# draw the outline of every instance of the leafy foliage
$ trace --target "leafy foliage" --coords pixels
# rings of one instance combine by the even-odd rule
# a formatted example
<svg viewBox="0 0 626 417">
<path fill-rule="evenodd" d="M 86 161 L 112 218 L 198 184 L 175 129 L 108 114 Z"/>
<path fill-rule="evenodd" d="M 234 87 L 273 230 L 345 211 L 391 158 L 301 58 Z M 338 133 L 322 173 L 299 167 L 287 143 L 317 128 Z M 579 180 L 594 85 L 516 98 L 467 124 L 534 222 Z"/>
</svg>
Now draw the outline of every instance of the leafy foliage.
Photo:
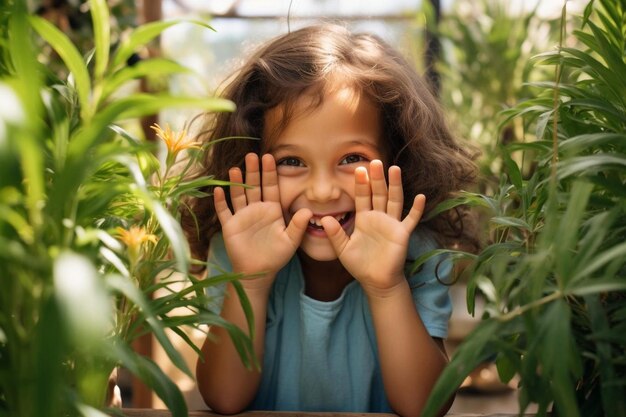
<svg viewBox="0 0 626 417">
<path fill-rule="evenodd" d="M 626 74 L 626 1 L 598 0 L 587 5 L 580 29 L 573 33 L 583 47 L 575 48 L 562 45 L 557 50 L 538 55 L 534 62 L 555 67 L 555 81 L 535 84 L 539 94 L 502 113 L 501 123 L 505 125 L 513 119 L 523 120 L 526 132 L 536 132 L 536 140 L 502 146 L 503 174 L 499 187 L 492 196 L 468 194 L 456 203 L 475 203 L 491 210 L 490 226 L 492 241 L 478 256 L 470 256 L 468 302 L 471 310 L 477 291 L 486 299 L 485 317 L 464 342 L 435 387 L 425 415 L 432 416 L 466 376 L 485 358 L 495 356 L 501 380 L 508 381 L 517 374 L 520 380 L 520 416 L 530 403 L 538 404 L 538 415 L 546 415 L 552 406 L 555 414 L 569 417 L 626 415 L 626 297 L 626 141 L 626 85 L 621 74 Z M 534 171 L 524 176 L 515 154 L 535 157 Z M 564 8 L 561 25 L 564 31 L 566 16 Z"/>
<path fill-rule="evenodd" d="M 167 74 L 186 70 L 163 58 L 128 67 L 125 61 L 131 53 L 177 22 L 156 23 L 133 30 L 110 55 L 109 8 L 104 0 L 91 0 L 90 9 L 95 50 L 85 55 L 60 29 L 42 18 L 29 13 L 24 1 L 10 1 L 0 16 L 1 53 L 0 90 L 0 256 L 0 415 L 19 416 L 64 415 L 102 415 L 109 373 L 122 364 L 154 390 L 177 417 L 188 413 L 181 392 L 155 363 L 131 350 L 131 342 L 141 334 L 152 333 L 179 370 L 192 374 L 164 331 L 169 327 L 191 345 L 181 326 L 220 325 L 228 330 L 246 363 L 252 363 L 252 345 L 246 333 L 207 310 L 206 287 L 240 278 L 232 273 L 200 281 L 189 273 L 190 259 L 187 245 L 178 222 L 178 208 L 186 195 L 197 195 L 199 188 L 215 182 L 209 177 L 186 180 L 187 172 L 206 149 L 199 148 L 169 130 L 161 131 L 167 153 L 161 160 L 154 156 L 156 149 L 124 129 L 124 122 L 170 107 L 190 107 L 210 111 L 232 111 L 232 103 L 216 98 L 201 98 L 133 93 L 121 96 L 117 91 L 132 80 L 156 72 Z M 57 76 L 37 60 L 35 43 L 44 40 L 62 60 L 68 76 Z M 187 280 L 188 288 L 178 292 L 169 287 Z M 187 314 L 171 317 L 173 308 L 186 308 Z M 163 296 L 153 297 L 157 289 L 164 289 Z"/>
<path fill-rule="evenodd" d="M 547 80 L 552 75 L 542 68 L 532 65 L 530 57 L 550 44 L 555 23 L 538 17 L 535 10 L 525 11 L 515 7 L 511 1 L 493 0 L 467 1 L 459 0 L 454 2 L 453 8 L 443 16 L 438 32 L 443 44 L 443 55 L 439 67 L 444 79 L 441 97 L 444 105 L 458 130 L 459 135 L 480 147 L 482 154 L 479 167 L 484 181 L 479 184 L 481 192 L 492 193 L 498 182 L 502 162 L 498 149 L 500 145 L 520 141 L 524 133 L 521 124 L 515 119 L 498 129 L 498 113 L 504 109 L 512 106 L 520 100 L 532 97 L 538 91 L 529 85 L 530 81 Z"/>
</svg>

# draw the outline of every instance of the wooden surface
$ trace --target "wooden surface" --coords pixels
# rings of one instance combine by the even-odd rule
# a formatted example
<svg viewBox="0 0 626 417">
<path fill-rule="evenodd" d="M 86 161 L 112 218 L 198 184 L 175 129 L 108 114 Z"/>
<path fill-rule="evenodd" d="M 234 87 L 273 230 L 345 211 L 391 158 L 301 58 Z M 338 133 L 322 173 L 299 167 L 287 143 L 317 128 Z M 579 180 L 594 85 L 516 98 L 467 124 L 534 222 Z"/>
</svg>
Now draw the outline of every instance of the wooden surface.
<svg viewBox="0 0 626 417">
<path fill-rule="evenodd" d="M 394 414 L 376 413 L 347 413 L 325 412 L 276 412 L 251 411 L 234 415 L 230 417 L 288 417 L 286 416 L 295 417 L 398 417 Z M 171 413 L 166 410 L 138 409 L 122 409 L 122 412 L 128 417 L 171 417 Z M 446 415 L 452 417 L 513 417 L 518 415 L 516 414 L 457 414 L 454 413 Z M 221 415 L 207 411 L 189 411 L 189 417 L 213 417 Z"/>
</svg>

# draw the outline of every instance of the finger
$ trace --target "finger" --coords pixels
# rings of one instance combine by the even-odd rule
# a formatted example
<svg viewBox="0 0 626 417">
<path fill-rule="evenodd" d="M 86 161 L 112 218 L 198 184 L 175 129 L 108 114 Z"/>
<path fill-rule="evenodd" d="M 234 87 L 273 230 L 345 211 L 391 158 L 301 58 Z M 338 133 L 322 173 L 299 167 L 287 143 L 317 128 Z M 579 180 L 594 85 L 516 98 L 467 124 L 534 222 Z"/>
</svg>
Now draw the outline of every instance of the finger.
<svg viewBox="0 0 626 417">
<path fill-rule="evenodd" d="M 230 195 L 232 204 L 235 212 L 239 211 L 241 209 L 246 207 L 247 203 L 244 187 L 241 185 L 236 185 L 243 183 L 243 177 L 242 173 L 240 169 L 236 167 L 229 169 L 229 181 L 235 184 L 230 186 Z"/>
<path fill-rule="evenodd" d="M 292 242 L 297 246 L 299 246 L 302 240 L 303 236 L 307 229 L 309 220 L 313 214 L 309 209 L 299 209 L 293 216 L 289 224 L 287 225 L 286 232 Z"/>
<path fill-rule="evenodd" d="M 216 213 L 222 227 L 232 216 L 230 209 L 227 204 L 224 190 L 220 187 L 216 187 L 214 190 L 214 202 Z"/>
<path fill-rule="evenodd" d="M 280 202 L 280 196 L 278 182 L 278 177 L 274 157 L 270 154 L 265 154 L 262 158 L 262 196 L 264 201 Z"/>
<path fill-rule="evenodd" d="M 402 222 L 402 223 L 406 228 L 406 230 L 410 232 L 413 231 L 419 222 L 424 212 L 425 203 L 426 199 L 423 194 L 418 194 L 415 198 L 412 206 L 408 214 Z"/>
<path fill-rule="evenodd" d="M 384 174 L 383 165 L 380 160 L 373 160 L 370 164 L 370 171 L 369 171 L 372 194 L 372 206 L 374 210 L 386 212 L 388 196 L 387 186 Z"/>
<path fill-rule="evenodd" d="M 401 177 L 401 169 L 397 166 L 393 166 L 389 168 L 389 189 L 387 207 L 387 213 L 395 219 L 400 220 L 402 215 L 403 205 L 403 200 L 404 198 Z"/>
<path fill-rule="evenodd" d="M 246 185 L 250 187 L 245 189 L 248 204 L 255 202 L 261 201 L 261 190 L 260 186 L 261 180 L 261 174 L 259 168 L 259 159 L 257 155 L 253 153 L 248 153 L 245 157 L 245 166 L 246 170 L 245 177 Z"/>
<path fill-rule="evenodd" d="M 337 255 L 339 257 L 343 251 L 349 240 L 348 236 L 343 229 L 340 224 L 334 217 L 330 216 L 326 216 L 321 219 L 321 223 L 327 236 Z"/>
<path fill-rule="evenodd" d="M 355 171 L 355 208 L 357 212 L 371 210 L 371 189 L 368 176 L 367 170 L 363 167 L 358 167 Z"/>
</svg>

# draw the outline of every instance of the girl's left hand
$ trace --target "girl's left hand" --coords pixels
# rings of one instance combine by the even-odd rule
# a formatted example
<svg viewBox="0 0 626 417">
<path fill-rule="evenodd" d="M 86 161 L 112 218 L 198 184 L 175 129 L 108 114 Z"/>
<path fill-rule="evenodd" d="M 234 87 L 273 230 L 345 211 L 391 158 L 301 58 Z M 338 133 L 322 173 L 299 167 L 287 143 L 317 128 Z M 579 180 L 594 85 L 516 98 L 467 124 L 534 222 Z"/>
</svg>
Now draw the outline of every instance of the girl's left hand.
<svg viewBox="0 0 626 417">
<path fill-rule="evenodd" d="M 324 217 L 321 222 L 340 261 L 350 274 L 358 280 L 369 295 L 377 294 L 382 295 L 388 290 L 405 280 L 404 269 L 410 235 L 417 225 L 424 211 L 425 196 L 421 194 L 415 197 L 413 205 L 405 218 L 401 220 L 403 205 L 403 193 L 400 167 L 392 166 L 389 170 L 389 188 L 385 179 L 382 161 L 375 160 L 370 163 L 369 175 L 365 167 L 360 167 L 355 170 L 355 229 L 349 237 L 336 219 L 330 216 Z"/>
</svg>

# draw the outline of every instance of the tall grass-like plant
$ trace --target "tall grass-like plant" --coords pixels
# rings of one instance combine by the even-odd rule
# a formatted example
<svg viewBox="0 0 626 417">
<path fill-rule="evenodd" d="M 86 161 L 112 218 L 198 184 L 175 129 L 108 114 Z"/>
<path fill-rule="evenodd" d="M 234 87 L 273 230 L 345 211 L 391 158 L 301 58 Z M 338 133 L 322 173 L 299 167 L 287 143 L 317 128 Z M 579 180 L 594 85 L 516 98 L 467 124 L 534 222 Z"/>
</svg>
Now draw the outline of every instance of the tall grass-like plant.
<svg viewBox="0 0 626 417">
<path fill-rule="evenodd" d="M 491 242 L 477 255 L 453 253 L 472 260 L 468 271 L 468 303 L 472 311 L 475 294 L 479 291 L 486 300 L 484 318 L 464 341 L 437 384 L 424 415 L 432 416 L 468 374 L 482 361 L 495 357 L 500 378 L 506 382 L 518 374 L 520 383 L 520 415 L 532 402 L 538 405 L 538 415 L 544 416 L 552 409 L 554 415 L 571 417 L 626 416 L 626 228 L 626 80 L 626 1 L 599 0 L 589 2 L 582 17 L 582 27 L 573 33 L 583 47 L 573 48 L 561 43 L 557 50 L 538 55 L 534 62 L 555 68 L 555 81 L 536 84 L 542 93 L 502 113 L 502 124 L 519 117 L 538 140 L 504 146 L 501 155 L 505 175 L 494 195 L 469 194 L 447 204 L 469 203 L 483 207 L 490 212 Z M 529 176 L 523 175 L 518 160 L 527 158 L 529 154 L 535 155 L 536 168 Z M 566 12 L 564 6 L 561 26 L 565 28 Z"/>
<path fill-rule="evenodd" d="M 179 21 L 154 22 L 134 29 L 111 53 L 109 13 L 105 0 L 90 0 L 95 49 L 80 52 L 67 36 L 50 23 L 29 13 L 24 0 L 3 1 L 0 23 L 0 215 L 0 416 L 26 416 L 103 415 L 109 375 L 116 366 L 125 366 L 160 397 L 176 417 L 188 414 L 181 391 L 151 359 L 139 355 L 130 348 L 133 339 L 151 332 L 179 370 L 192 374 L 164 331 L 168 327 L 195 348 L 180 326 L 219 325 L 227 328 L 246 363 L 252 362 L 252 346 L 245 332 L 206 310 L 205 287 L 238 278 L 231 273 L 199 281 L 189 274 L 190 256 L 176 214 L 186 195 L 198 195 L 198 189 L 217 182 L 209 176 L 188 181 L 185 175 L 205 150 L 200 148 L 183 133 L 155 127 L 168 153 L 161 159 L 154 156 L 155 147 L 138 139 L 122 127 L 125 121 L 155 113 L 166 107 L 191 107 L 208 111 L 232 111 L 232 103 L 221 99 L 139 94 L 119 95 L 118 91 L 131 80 L 148 75 L 177 73 L 187 69 L 160 57 L 129 65 L 126 60 L 139 48 Z M 37 60 L 36 36 L 47 42 L 67 67 L 67 78 L 60 79 Z M 168 288 L 184 279 L 190 283 L 186 290 L 176 292 Z M 170 316 L 171 309 L 185 307 L 189 314 Z M 165 294 L 154 299 L 156 289 Z"/>
<path fill-rule="evenodd" d="M 531 98 L 535 90 L 527 84 L 534 79 L 548 80 L 551 75 L 543 68 L 531 65 L 530 58 L 555 40 L 550 30 L 554 23 L 538 17 L 535 9 L 524 10 L 519 3 L 508 0 L 459 0 L 443 15 L 438 31 L 443 47 L 442 58 L 438 65 L 443 77 L 441 99 L 460 136 L 479 146 L 483 154 L 479 165 L 483 180 L 479 185 L 481 192 L 491 192 L 497 184 L 502 165 L 498 153 L 498 146 L 503 143 L 512 143 L 522 139 L 523 131 L 519 122 L 514 120 L 498 131 L 498 113 L 521 100 Z"/>
</svg>

